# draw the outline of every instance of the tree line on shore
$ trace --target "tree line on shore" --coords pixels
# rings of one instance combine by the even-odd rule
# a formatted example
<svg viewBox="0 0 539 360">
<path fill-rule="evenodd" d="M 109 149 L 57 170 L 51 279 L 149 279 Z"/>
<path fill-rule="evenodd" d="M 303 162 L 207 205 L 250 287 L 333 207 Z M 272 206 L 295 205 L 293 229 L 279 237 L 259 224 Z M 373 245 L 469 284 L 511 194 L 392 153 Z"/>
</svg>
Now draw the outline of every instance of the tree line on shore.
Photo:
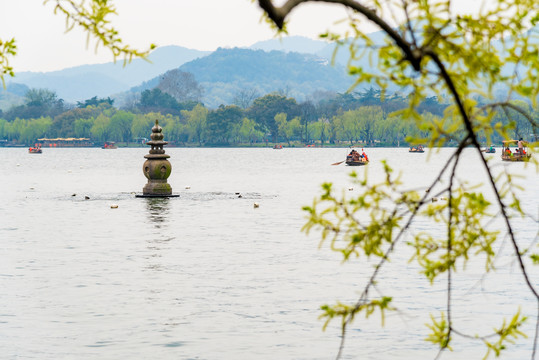
<svg viewBox="0 0 539 360">
<path fill-rule="evenodd" d="M 153 123 L 158 120 L 164 130 L 166 140 L 178 146 L 256 146 L 262 143 L 307 144 L 317 143 L 323 146 L 363 143 L 370 146 L 408 146 L 407 138 L 428 139 L 432 130 L 452 132 L 456 138 L 463 129 L 449 122 L 441 123 L 446 106 L 443 100 L 435 97 L 425 98 L 414 111 L 413 117 L 418 121 L 402 120 L 405 112 L 412 111 L 407 106 L 406 96 L 397 93 L 387 94 L 372 88 L 360 92 L 346 93 L 317 92 L 313 94 L 312 100 L 299 103 L 281 91 L 260 96 L 253 90 L 242 90 L 236 94 L 234 104 L 222 105 L 215 109 L 209 109 L 195 99 L 179 102 L 172 96 L 158 88 L 142 91 L 138 100 L 121 109 L 115 108 L 113 99 L 93 97 L 69 107 L 51 91 L 46 89 L 30 89 L 26 94 L 24 104 L 12 107 L 4 112 L 0 111 L 0 138 L 11 144 L 29 145 L 34 143 L 40 138 L 88 138 L 96 144 L 111 141 L 128 143 L 149 136 Z M 524 117 L 516 112 L 499 112 L 491 120 L 492 126 L 510 127 L 514 138 L 533 138 L 537 132 Z M 539 111 L 522 101 L 518 101 L 519 106 L 528 108 L 535 118 L 539 118 Z M 502 139 L 482 137 L 482 141 L 499 143 Z"/>
</svg>

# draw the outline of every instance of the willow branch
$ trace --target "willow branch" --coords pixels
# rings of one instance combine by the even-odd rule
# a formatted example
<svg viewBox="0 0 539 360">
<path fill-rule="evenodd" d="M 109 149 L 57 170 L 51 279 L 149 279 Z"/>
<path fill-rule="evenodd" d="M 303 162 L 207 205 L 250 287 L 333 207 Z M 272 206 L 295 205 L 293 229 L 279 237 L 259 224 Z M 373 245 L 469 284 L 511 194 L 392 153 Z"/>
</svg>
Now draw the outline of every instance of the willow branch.
<svg viewBox="0 0 539 360">
<path fill-rule="evenodd" d="M 484 105 L 479 108 L 484 110 L 488 108 L 493 108 L 500 107 L 504 109 L 506 108 L 510 108 L 516 111 L 522 115 L 535 127 L 539 127 L 539 123 L 535 122 L 535 120 L 530 116 L 528 112 L 521 107 L 512 103 L 508 101 L 504 101 L 506 102 L 498 102 Z"/>
<path fill-rule="evenodd" d="M 427 191 L 420 200 L 411 213 L 410 216 L 405 225 L 399 232 L 394 239 L 375 268 L 368 282 L 355 305 L 352 313 L 358 310 L 365 300 L 367 299 L 370 287 L 374 286 L 378 274 L 383 266 L 387 261 L 390 255 L 401 238 L 411 225 L 421 207 L 426 203 L 430 191 Z M 451 163 L 466 145 L 468 139 L 464 139 L 455 153 L 452 154 L 436 178 L 432 182 L 428 188 L 429 190 L 435 186 L 439 182 Z M 341 357 L 344 346 L 346 335 L 346 329 L 354 317 L 348 317 L 343 324 L 342 329 L 340 346 L 336 358 L 337 360 Z"/>
</svg>

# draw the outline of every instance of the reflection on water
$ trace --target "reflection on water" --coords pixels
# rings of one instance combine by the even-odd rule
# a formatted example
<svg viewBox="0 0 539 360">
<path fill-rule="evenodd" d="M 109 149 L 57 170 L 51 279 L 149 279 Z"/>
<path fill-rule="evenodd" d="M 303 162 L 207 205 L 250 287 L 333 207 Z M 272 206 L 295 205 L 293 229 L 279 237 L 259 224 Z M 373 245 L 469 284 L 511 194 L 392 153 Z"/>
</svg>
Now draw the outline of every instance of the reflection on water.
<svg viewBox="0 0 539 360">
<path fill-rule="evenodd" d="M 170 198 L 144 198 L 143 202 L 146 201 L 146 207 L 148 211 L 148 219 L 153 223 L 155 227 L 159 229 L 163 226 L 166 226 L 166 222 L 168 218 L 170 209 Z"/>
<path fill-rule="evenodd" d="M 154 230 L 151 230 L 147 237 L 146 241 L 148 253 L 143 257 L 147 260 L 142 270 L 158 271 L 162 271 L 163 267 L 161 259 L 163 250 L 166 250 L 166 244 L 175 238 L 167 235 L 167 230 L 169 223 L 169 219 L 172 199 L 168 198 L 144 198 L 145 204 L 147 211 L 147 217 L 154 226 Z"/>
</svg>

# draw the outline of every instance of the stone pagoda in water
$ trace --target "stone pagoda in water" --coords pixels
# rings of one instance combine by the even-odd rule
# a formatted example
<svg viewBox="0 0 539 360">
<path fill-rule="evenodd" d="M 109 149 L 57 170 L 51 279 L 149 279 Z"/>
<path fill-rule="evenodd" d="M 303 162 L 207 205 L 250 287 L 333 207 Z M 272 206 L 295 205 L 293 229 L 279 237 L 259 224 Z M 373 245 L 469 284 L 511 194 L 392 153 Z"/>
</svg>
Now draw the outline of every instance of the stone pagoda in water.
<svg viewBox="0 0 539 360">
<path fill-rule="evenodd" d="M 144 156 L 147 160 L 143 163 L 143 172 L 148 180 L 147 184 L 143 188 L 143 195 L 137 195 L 137 197 L 176 197 L 180 195 L 173 195 L 171 186 L 166 182 L 171 173 L 172 167 L 168 159 L 170 156 L 166 154 L 163 148 L 169 142 L 163 141 L 164 136 L 162 133 L 162 129 L 156 119 L 155 125 L 152 129 L 151 140 L 146 144 L 152 146 L 148 154 Z"/>
</svg>

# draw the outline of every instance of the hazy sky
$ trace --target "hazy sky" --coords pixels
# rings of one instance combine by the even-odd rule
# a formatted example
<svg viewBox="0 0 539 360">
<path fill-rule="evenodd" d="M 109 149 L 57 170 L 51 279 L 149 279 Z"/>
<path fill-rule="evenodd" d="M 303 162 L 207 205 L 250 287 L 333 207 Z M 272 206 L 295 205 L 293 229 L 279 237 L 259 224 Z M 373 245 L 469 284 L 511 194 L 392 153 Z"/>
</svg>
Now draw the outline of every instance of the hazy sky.
<svg viewBox="0 0 539 360">
<path fill-rule="evenodd" d="M 123 40 L 134 47 L 145 49 L 153 42 L 160 46 L 177 45 L 200 50 L 214 50 L 219 47 L 236 47 L 249 46 L 256 42 L 273 38 L 274 33 L 267 24 L 260 22 L 261 12 L 257 5 L 249 0 L 114 0 L 118 15 L 111 18 L 115 27 L 120 31 Z M 110 62 L 113 58 L 108 50 L 101 48 L 95 53 L 95 42 L 90 42 L 90 46 L 86 47 L 86 35 L 77 29 L 65 34 L 65 20 L 63 16 L 53 14 L 54 3 L 50 2 L 43 6 L 43 0 L 0 0 L 0 38 L 4 40 L 16 37 L 19 54 L 9 62 L 17 71 L 51 71 L 84 64 Z M 320 33 L 330 28 L 335 28 L 334 23 L 347 15 L 342 7 L 333 5 L 307 4 L 297 8 L 290 19 L 289 34 L 315 38 Z M 480 0 L 455 0 L 469 7 L 479 4 Z M 373 31 L 378 29 L 372 28 L 366 30 Z"/>
</svg>

